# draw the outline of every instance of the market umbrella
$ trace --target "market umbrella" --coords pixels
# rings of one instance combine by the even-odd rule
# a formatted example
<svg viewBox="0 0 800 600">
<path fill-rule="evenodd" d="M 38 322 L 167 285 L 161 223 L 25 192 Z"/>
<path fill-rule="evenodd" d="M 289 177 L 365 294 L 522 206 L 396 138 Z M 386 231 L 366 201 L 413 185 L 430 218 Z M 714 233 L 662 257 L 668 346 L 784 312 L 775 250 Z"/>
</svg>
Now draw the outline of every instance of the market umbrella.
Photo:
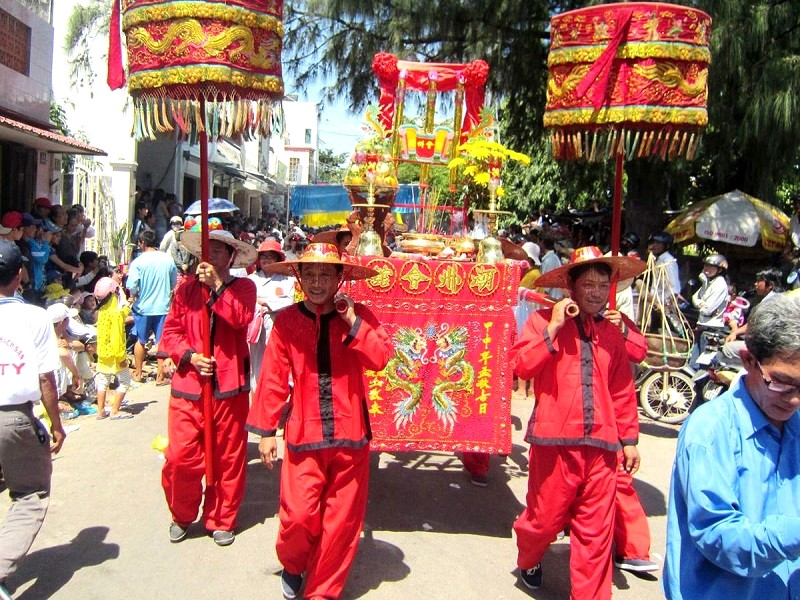
<svg viewBox="0 0 800 600">
<path fill-rule="evenodd" d="M 621 189 L 625 158 L 658 157 L 663 160 L 683 157 L 692 160 L 697 152 L 702 130 L 707 123 L 707 83 L 710 52 L 708 47 L 711 19 L 706 13 L 689 7 L 660 3 L 625 2 L 591 7 L 559 14 L 551 19 L 551 46 L 548 58 L 549 73 L 544 124 L 549 130 L 553 156 L 561 160 L 616 161 L 612 225 L 612 253 L 618 254 L 621 223 Z"/>
<path fill-rule="evenodd" d="M 781 252 L 789 241 L 790 218 L 779 209 L 738 190 L 728 193 L 703 200 L 693 204 L 669 223 L 666 229 L 668 233 L 672 234 L 676 243 L 689 242 L 701 239 L 747 247 L 753 247 L 760 241 L 763 248 L 768 251 Z"/>
<path fill-rule="evenodd" d="M 218 198 L 210 198 L 208 201 L 208 214 L 225 213 L 238 211 L 239 209 L 234 203 L 226 199 Z M 198 200 L 191 204 L 183 213 L 187 215 L 197 215 L 202 213 L 202 200 Z"/>
<path fill-rule="evenodd" d="M 134 117 L 133 133 L 137 139 L 155 139 L 158 134 L 200 143 L 200 223 L 208 224 L 208 141 L 228 137 L 245 138 L 268 137 L 273 124 L 281 126 L 283 86 L 281 64 L 283 0 L 239 0 L 234 4 L 216 0 L 181 2 L 165 0 L 113 0 L 109 32 L 108 83 L 112 90 L 122 87 L 126 80 L 122 57 L 121 33 L 125 31 L 128 57 L 128 90 L 133 99 Z M 214 482 L 212 464 L 213 434 L 211 430 L 212 380 L 203 378 L 204 441 L 206 458 L 206 486 Z M 204 301 L 206 316 L 203 325 L 203 354 L 211 357 L 210 310 Z M 208 261 L 208 226 L 202 228 L 202 260 Z"/>
</svg>

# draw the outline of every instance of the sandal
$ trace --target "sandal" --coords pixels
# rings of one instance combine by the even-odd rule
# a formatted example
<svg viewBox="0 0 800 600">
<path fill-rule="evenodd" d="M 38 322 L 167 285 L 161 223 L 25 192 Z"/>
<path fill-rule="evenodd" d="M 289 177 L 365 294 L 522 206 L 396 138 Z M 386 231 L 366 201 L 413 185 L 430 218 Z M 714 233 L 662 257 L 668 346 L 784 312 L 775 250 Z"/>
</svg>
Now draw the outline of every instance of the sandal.
<svg viewBox="0 0 800 600">
<path fill-rule="evenodd" d="M 129 419 L 133 418 L 134 415 L 130 413 L 124 412 L 119 412 L 115 414 L 110 416 L 111 421 L 112 420 L 118 420 Z"/>
<path fill-rule="evenodd" d="M 97 420 L 101 420 L 105 419 L 109 417 L 108 413 L 104 412 L 98 412 L 97 416 L 96 417 Z"/>
</svg>

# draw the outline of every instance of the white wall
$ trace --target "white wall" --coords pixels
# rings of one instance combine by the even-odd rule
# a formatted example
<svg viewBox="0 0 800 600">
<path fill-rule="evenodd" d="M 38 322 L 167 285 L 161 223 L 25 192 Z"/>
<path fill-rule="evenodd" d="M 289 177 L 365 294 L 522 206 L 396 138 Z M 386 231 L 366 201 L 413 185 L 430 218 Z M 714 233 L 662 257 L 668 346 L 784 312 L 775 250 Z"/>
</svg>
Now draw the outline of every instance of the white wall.
<svg viewBox="0 0 800 600">
<path fill-rule="evenodd" d="M 20 113 L 45 123 L 49 123 L 51 69 L 53 58 L 53 26 L 14 0 L 0 0 L 0 8 L 31 28 L 30 72 L 28 76 L 0 64 L 0 105 L 9 110 Z"/>
<path fill-rule="evenodd" d="M 297 157 L 300 161 L 300 180 L 292 184 L 306 184 L 315 182 L 317 169 L 318 141 L 319 109 L 315 102 L 301 102 L 289 100 L 283 100 L 283 107 L 285 118 L 285 132 L 281 138 L 275 137 L 271 138 L 270 144 L 274 151 L 274 158 L 270 157 L 271 166 L 270 175 L 279 180 L 277 163 L 281 163 L 287 170 L 290 157 Z M 306 143 L 306 130 L 310 130 L 310 140 Z"/>
</svg>

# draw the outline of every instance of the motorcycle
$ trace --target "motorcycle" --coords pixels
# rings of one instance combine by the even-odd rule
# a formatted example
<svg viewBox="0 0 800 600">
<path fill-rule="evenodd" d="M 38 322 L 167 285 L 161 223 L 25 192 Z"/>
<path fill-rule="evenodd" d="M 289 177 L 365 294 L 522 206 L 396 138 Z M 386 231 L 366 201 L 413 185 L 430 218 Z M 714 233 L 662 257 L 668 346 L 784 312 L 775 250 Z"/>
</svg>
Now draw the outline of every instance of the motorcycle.
<svg viewBox="0 0 800 600">
<path fill-rule="evenodd" d="M 703 403 L 713 400 L 729 388 L 741 365 L 734 364 L 726 358 L 721 350 L 725 340 L 724 333 L 716 334 L 706 347 L 705 351 L 698 357 L 697 362 L 698 368 L 693 378 L 698 397 Z"/>
<path fill-rule="evenodd" d="M 662 367 L 651 367 L 641 368 L 635 379 L 635 386 L 639 393 L 639 403 L 645 414 L 653 420 L 669 424 L 680 424 L 686 419 L 697 403 L 697 394 L 694 379 L 695 371 L 687 363 L 680 368 Z"/>
</svg>

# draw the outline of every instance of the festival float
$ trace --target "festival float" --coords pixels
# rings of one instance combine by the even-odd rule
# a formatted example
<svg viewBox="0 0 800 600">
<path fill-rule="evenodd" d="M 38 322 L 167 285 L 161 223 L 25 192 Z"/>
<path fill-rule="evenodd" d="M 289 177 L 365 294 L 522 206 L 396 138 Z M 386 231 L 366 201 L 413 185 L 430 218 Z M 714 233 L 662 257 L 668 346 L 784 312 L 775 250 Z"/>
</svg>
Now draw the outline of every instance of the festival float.
<svg viewBox="0 0 800 600">
<path fill-rule="evenodd" d="M 347 293 L 372 308 L 392 337 L 396 353 L 382 372 L 368 372 L 368 406 L 375 450 L 435 450 L 508 454 L 511 447 L 510 406 L 513 374 L 507 360 L 516 327 L 512 309 L 516 301 L 520 270 L 515 260 L 526 256 L 518 246 L 497 239 L 497 220 L 502 214 L 502 168 L 510 160 L 528 164 L 528 157 L 498 144 L 491 114 L 483 105 L 489 65 L 479 60 L 464 64 L 422 63 L 403 61 L 387 53 L 378 53 L 372 63 L 380 88 L 380 102 L 366 113 L 373 134 L 357 144 L 344 180 L 353 208 L 359 211 L 365 228 L 352 259 L 379 272 L 373 279 L 352 283 Z M 397 187 L 396 167 L 403 162 L 419 165 L 420 205 L 413 221 L 415 231 L 397 237 L 398 250 L 385 257 L 383 250 L 383 216 L 392 208 Z M 418 124 L 407 118 L 406 104 L 410 91 L 424 94 L 424 113 Z M 487 230 L 482 240 L 469 237 L 465 227 L 469 210 L 486 220 Z M 453 93 L 453 114 L 437 124 L 435 116 L 440 94 Z M 436 189 L 430 182 L 433 169 L 447 170 L 447 190 Z M 466 185 L 471 191 L 468 202 L 458 202 L 455 192 Z"/>
</svg>

